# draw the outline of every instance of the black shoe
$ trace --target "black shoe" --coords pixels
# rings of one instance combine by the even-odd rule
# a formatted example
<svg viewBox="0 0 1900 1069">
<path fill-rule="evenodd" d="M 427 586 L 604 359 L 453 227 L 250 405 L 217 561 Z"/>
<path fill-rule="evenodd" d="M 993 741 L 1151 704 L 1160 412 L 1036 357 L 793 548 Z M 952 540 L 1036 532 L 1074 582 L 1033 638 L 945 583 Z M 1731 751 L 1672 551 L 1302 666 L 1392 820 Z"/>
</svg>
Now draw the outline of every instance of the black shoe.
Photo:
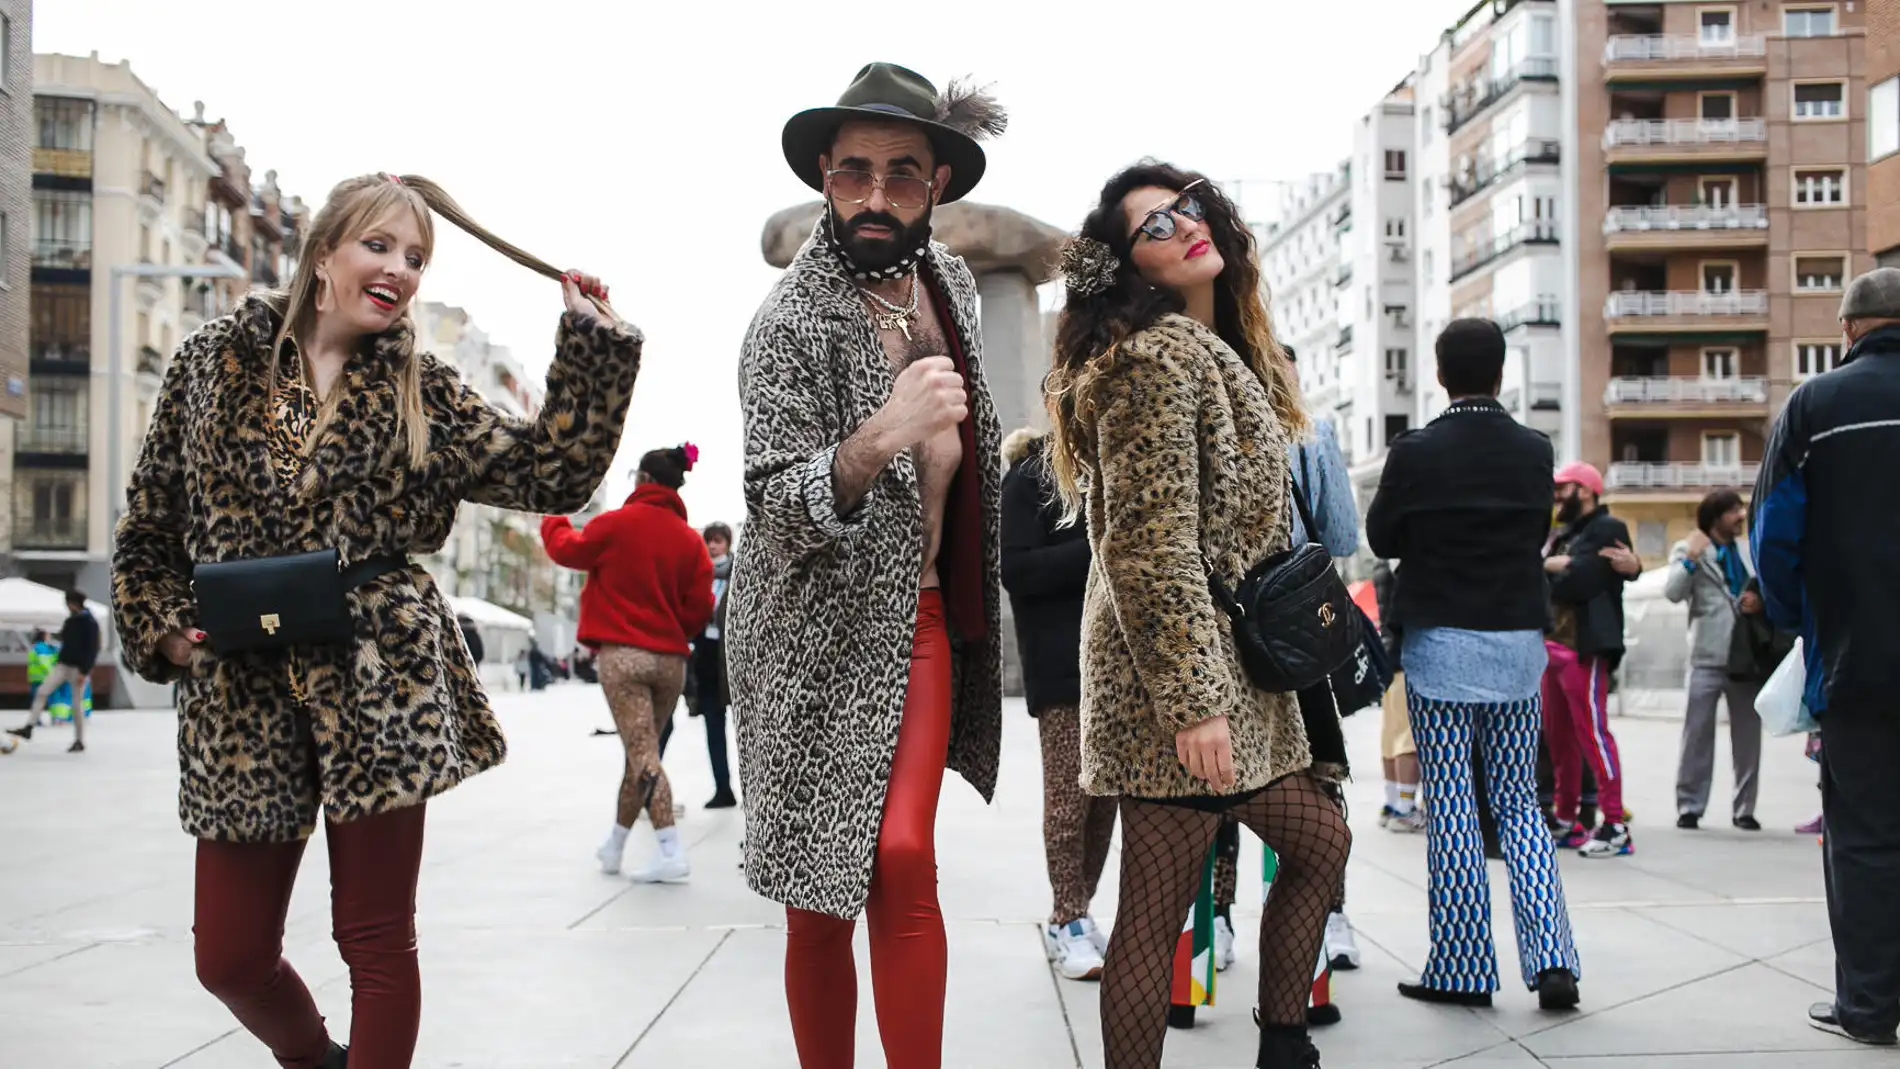
<svg viewBox="0 0 1900 1069">
<path fill-rule="evenodd" d="M 1817 1030 L 1827 1032 L 1861 1044 L 1873 1046 L 1896 1046 L 1896 1034 L 1890 1031 L 1878 1037 L 1854 1033 L 1840 1022 L 1834 1004 L 1824 1002 L 1814 1004 L 1809 1008 L 1808 1017 L 1810 1025 Z"/>
<path fill-rule="evenodd" d="M 1684 830 L 1699 830 L 1700 815 L 1692 813 L 1684 813 L 1678 816 L 1677 827 Z"/>
<path fill-rule="evenodd" d="M 1196 1007 L 1171 1004 L 1169 1008 L 1167 1021 L 1168 1027 L 1183 1030 L 1189 1030 L 1195 1027 Z"/>
<path fill-rule="evenodd" d="M 1336 1003 L 1330 1003 L 1323 1005 L 1309 1006 L 1305 1014 L 1307 1024 L 1312 1027 L 1324 1027 L 1339 1024 L 1343 1018 L 1342 1012 Z"/>
<path fill-rule="evenodd" d="M 711 800 L 705 804 L 704 809 L 716 809 L 733 808 L 738 804 L 736 798 L 728 788 L 717 791 Z"/>
<path fill-rule="evenodd" d="M 34 728 L 32 724 L 20 728 L 8 729 L 7 734 L 23 739 L 31 740 Z"/>
<path fill-rule="evenodd" d="M 1259 1048 L 1256 1064 L 1259 1069 L 1321 1069 L 1320 1056 L 1304 1027 L 1270 1026 L 1261 1029 Z"/>
<path fill-rule="evenodd" d="M 347 1048 L 332 1042 L 319 1069 L 347 1069 Z"/>
<path fill-rule="evenodd" d="M 1490 1008 L 1494 1002 L 1490 992 L 1456 992 L 1433 988 L 1418 982 L 1401 981 L 1397 986 L 1402 997 L 1422 1002 L 1476 1008 Z"/>
<path fill-rule="evenodd" d="M 1733 824 L 1736 828 L 1751 832 L 1758 832 L 1762 830 L 1762 825 L 1753 815 L 1734 818 Z"/>
<path fill-rule="evenodd" d="M 67 753 L 83 753 L 86 749 L 85 744 L 81 741 L 75 740 L 69 747 Z"/>
<path fill-rule="evenodd" d="M 1545 970 L 1538 975 L 1537 991 L 1540 1009 L 1547 1011 L 1554 1011 L 1575 1009 L 1581 1001 L 1576 978 L 1570 970 L 1559 967 Z"/>
</svg>

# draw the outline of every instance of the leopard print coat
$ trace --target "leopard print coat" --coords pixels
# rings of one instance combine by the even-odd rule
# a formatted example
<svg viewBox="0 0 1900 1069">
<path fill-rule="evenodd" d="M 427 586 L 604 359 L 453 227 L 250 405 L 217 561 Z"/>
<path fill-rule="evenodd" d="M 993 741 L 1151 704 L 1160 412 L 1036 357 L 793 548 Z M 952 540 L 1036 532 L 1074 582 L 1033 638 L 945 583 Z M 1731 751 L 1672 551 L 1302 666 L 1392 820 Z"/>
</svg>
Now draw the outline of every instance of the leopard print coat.
<svg viewBox="0 0 1900 1069">
<path fill-rule="evenodd" d="M 903 453 L 878 477 L 856 514 L 842 518 L 834 511 L 831 472 L 834 452 L 889 396 L 896 378 L 851 279 L 834 256 L 809 240 L 769 294 L 750 327 L 741 356 L 739 380 L 745 430 L 747 525 L 735 559 L 725 636 L 744 790 L 746 875 L 753 891 L 787 906 L 853 918 L 866 902 L 889 775 L 905 698 L 918 598 L 923 536 L 916 469 Z M 947 765 L 991 799 L 997 775 L 1001 731 L 1000 520 L 1000 427 L 983 374 L 975 280 L 963 261 L 934 243 L 926 260 L 941 283 L 968 363 L 982 506 L 985 638 L 969 642 L 952 635 L 953 717 Z"/>
<path fill-rule="evenodd" d="M 644 340 L 633 327 L 565 313 L 560 322 L 544 408 L 532 423 L 500 413 L 462 383 L 454 368 L 415 350 L 408 321 L 375 338 L 343 371 L 338 408 L 293 480 L 275 472 L 268 410 L 274 377 L 271 343 L 281 315 L 266 297 L 255 295 L 184 340 L 168 371 L 128 491 L 128 507 L 115 532 L 113 610 L 127 668 L 154 682 L 179 684 L 180 820 L 192 836 L 219 841 L 290 841 L 310 836 L 320 817 L 342 822 L 416 804 L 503 760 L 505 745 L 450 606 L 419 564 L 374 580 L 349 596 L 356 637 L 348 647 L 217 656 L 202 646 L 187 669 L 174 666 L 158 650 L 161 638 L 196 621 L 190 578 L 194 564 L 336 548 L 348 562 L 379 555 L 424 555 L 444 545 L 462 500 L 539 513 L 569 513 L 584 508 L 615 455 Z M 398 368 L 411 359 L 421 361 L 422 400 L 430 422 L 430 451 L 420 471 L 408 468 L 394 385 Z M 305 700 L 293 697 L 293 655 Z"/>
<path fill-rule="evenodd" d="M 1215 714 L 1228 716 L 1239 792 L 1255 789 L 1313 764 L 1295 695 L 1263 692 L 1250 684 L 1240 666 L 1229 619 L 1215 603 L 1206 581 L 1209 561 L 1232 587 L 1252 565 L 1289 546 L 1287 433 L 1258 375 L 1210 329 L 1184 316 L 1170 315 L 1128 339 L 1102 362 L 1092 385 L 1091 418 L 1075 432 L 1093 560 L 1086 590 L 1083 629 L 1082 784 L 1089 794 L 1164 798 L 1215 793 L 1206 782 L 1191 777 L 1176 756 L 1175 733 Z"/>
</svg>

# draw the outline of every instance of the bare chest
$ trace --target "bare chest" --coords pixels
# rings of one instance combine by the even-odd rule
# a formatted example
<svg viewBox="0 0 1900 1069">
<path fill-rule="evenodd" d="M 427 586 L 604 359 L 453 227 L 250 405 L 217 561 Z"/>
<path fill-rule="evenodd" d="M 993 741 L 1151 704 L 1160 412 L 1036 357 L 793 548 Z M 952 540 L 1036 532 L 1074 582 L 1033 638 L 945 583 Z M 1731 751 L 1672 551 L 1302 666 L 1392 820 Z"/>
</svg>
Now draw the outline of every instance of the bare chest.
<svg viewBox="0 0 1900 1069">
<path fill-rule="evenodd" d="M 873 321 L 894 376 L 919 359 L 951 355 L 946 327 L 930 301 L 920 301 L 916 314 L 907 318 L 893 317 L 881 306 L 871 304 L 871 310 L 884 316 L 874 315 Z M 912 457 L 927 497 L 940 496 L 962 462 L 961 438 L 957 428 L 953 427 L 931 436 L 912 449 Z"/>
</svg>

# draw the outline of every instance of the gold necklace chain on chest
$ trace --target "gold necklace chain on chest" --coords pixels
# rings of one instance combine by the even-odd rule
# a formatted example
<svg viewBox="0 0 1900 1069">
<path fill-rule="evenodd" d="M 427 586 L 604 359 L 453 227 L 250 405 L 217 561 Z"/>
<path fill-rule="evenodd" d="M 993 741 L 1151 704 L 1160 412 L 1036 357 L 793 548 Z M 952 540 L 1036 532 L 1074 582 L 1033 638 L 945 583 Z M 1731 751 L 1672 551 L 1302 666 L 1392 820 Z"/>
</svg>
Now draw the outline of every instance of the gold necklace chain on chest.
<svg viewBox="0 0 1900 1069">
<path fill-rule="evenodd" d="M 900 306 L 867 289 L 860 288 L 860 292 L 882 309 L 873 312 L 874 323 L 878 329 L 888 331 L 901 331 L 907 343 L 912 340 L 909 323 L 915 317 L 919 307 L 920 288 L 917 277 L 914 273 L 911 277 L 910 295 L 907 306 Z"/>
</svg>

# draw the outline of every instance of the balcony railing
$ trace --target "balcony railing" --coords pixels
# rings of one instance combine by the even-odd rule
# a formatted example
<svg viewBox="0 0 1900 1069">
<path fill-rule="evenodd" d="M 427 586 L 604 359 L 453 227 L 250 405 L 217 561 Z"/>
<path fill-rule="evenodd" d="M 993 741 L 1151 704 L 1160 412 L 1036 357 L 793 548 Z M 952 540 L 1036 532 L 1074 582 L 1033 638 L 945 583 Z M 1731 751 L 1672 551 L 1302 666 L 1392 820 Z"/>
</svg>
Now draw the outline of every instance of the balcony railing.
<svg viewBox="0 0 1900 1069">
<path fill-rule="evenodd" d="M 1766 316 L 1768 308 L 1768 293 L 1764 289 L 1723 292 L 1679 291 L 1623 291 L 1610 294 L 1606 301 L 1605 317 L 1612 320 L 1653 317 L 1725 317 Z"/>
<path fill-rule="evenodd" d="M 140 192 L 142 196 L 150 197 L 158 201 L 162 204 L 165 200 L 166 190 L 166 185 L 163 179 L 151 172 L 142 172 L 140 184 Z"/>
<path fill-rule="evenodd" d="M 1353 212 L 1351 202 L 1348 201 L 1342 204 L 1331 220 L 1331 224 L 1337 229 L 1350 229 Z"/>
<path fill-rule="evenodd" d="M 1560 410 L 1562 406 L 1562 383 L 1542 382 L 1532 382 L 1528 388 L 1529 406 L 1533 411 L 1553 411 Z"/>
<path fill-rule="evenodd" d="M 1550 57 L 1530 57 L 1519 62 L 1499 78 L 1485 80 L 1464 91 L 1447 94 L 1441 102 L 1445 115 L 1444 125 L 1448 134 L 1453 133 L 1479 116 L 1523 81 L 1554 81 L 1558 76 L 1558 60 Z"/>
<path fill-rule="evenodd" d="M 235 264 L 241 266 L 246 263 L 246 254 L 242 244 L 237 239 L 235 235 L 225 235 L 220 245 L 221 251 Z"/>
<path fill-rule="evenodd" d="M 1723 465 L 1683 462 L 1620 462 L 1611 464 L 1608 474 L 1608 488 L 1614 490 L 1705 490 L 1726 487 L 1753 486 L 1761 468 L 1759 463 L 1742 463 Z"/>
<path fill-rule="evenodd" d="M 86 427 L 64 426 L 41 426 L 24 421 L 18 428 L 17 452 L 24 453 L 61 454 L 84 454 L 88 448 L 88 433 Z"/>
<path fill-rule="evenodd" d="M 13 541 L 16 549 L 35 550 L 84 550 L 87 544 L 86 519 L 82 516 L 50 517 L 18 514 L 13 525 Z"/>
<path fill-rule="evenodd" d="M 1653 231 L 1766 230 L 1768 226 L 1767 207 L 1758 205 L 1693 206 L 1615 206 L 1609 209 L 1603 225 L 1604 234 Z"/>
<path fill-rule="evenodd" d="M 92 248 L 90 242 L 50 238 L 38 238 L 34 241 L 32 266 L 48 268 L 86 270 L 90 269 Z"/>
<path fill-rule="evenodd" d="M 1760 377 L 1745 377 L 1718 379 L 1687 377 L 1622 377 L 1611 380 L 1606 389 L 1605 405 L 1763 405 L 1768 401 L 1767 379 Z"/>
<path fill-rule="evenodd" d="M 29 343 L 30 361 L 80 365 L 90 364 L 90 341 L 78 341 L 67 339 L 52 339 L 36 338 Z"/>
<path fill-rule="evenodd" d="M 1469 175 L 1451 180 L 1448 185 L 1451 206 L 1456 207 L 1494 184 L 1501 178 L 1527 163 L 1561 163 L 1561 142 L 1553 139 L 1533 139 L 1527 140 L 1503 157 L 1488 157 L 1480 160 Z"/>
<path fill-rule="evenodd" d="M 1539 220 L 1522 224 L 1468 251 L 1454 260 L 1449 281 L 1456 282 L 1521 246 L 1537 244 L 1553 245 L 1559 242 L 1557 224 L 1550 220 Z"/>
<path fill-rule="evenodd" d="M 1334 287 L 1343 287 L 1349 284 L 1353 277 L 1353 264 L 1349 261 L 1339 265 L 1334 274 Z"/>
<path fill-rule="evenodd" d="M 1501 331 L 1507 333 L 1522 326 L 1561 326 L 1561 303 L 1554 298 L 1545 298 L 1522 305 L 1500 317 L 1496 321 Z"/>
<path fill-rule="evenodd" d="M 1349 325 L 1340 328 L 1338 334 L 1335 348 L 1337 353 L 1349 353 L 1353 347 L 1353 328 Z"/>
<path fill-rule="evenodd" d="M 1733 35 L 1726 39 L 1707 38 L 1696 35 L 1614 35 L 1607 40 L 1603 56 L 1605 66 L 1623 63 L 1669 62 L 1765 58 L 1766 53 L 1766 35 Z"/>
<path fill-rule="evenodd" d="M 1760 118 L 1726 120 L 1708 119 L 1620 119 L 1609 123 L 1603 134 L 1604 149 L 1661 146 L 1665 147 L 1762 144 L 1766 143 L 1766 122 Z"/>
</svg>

